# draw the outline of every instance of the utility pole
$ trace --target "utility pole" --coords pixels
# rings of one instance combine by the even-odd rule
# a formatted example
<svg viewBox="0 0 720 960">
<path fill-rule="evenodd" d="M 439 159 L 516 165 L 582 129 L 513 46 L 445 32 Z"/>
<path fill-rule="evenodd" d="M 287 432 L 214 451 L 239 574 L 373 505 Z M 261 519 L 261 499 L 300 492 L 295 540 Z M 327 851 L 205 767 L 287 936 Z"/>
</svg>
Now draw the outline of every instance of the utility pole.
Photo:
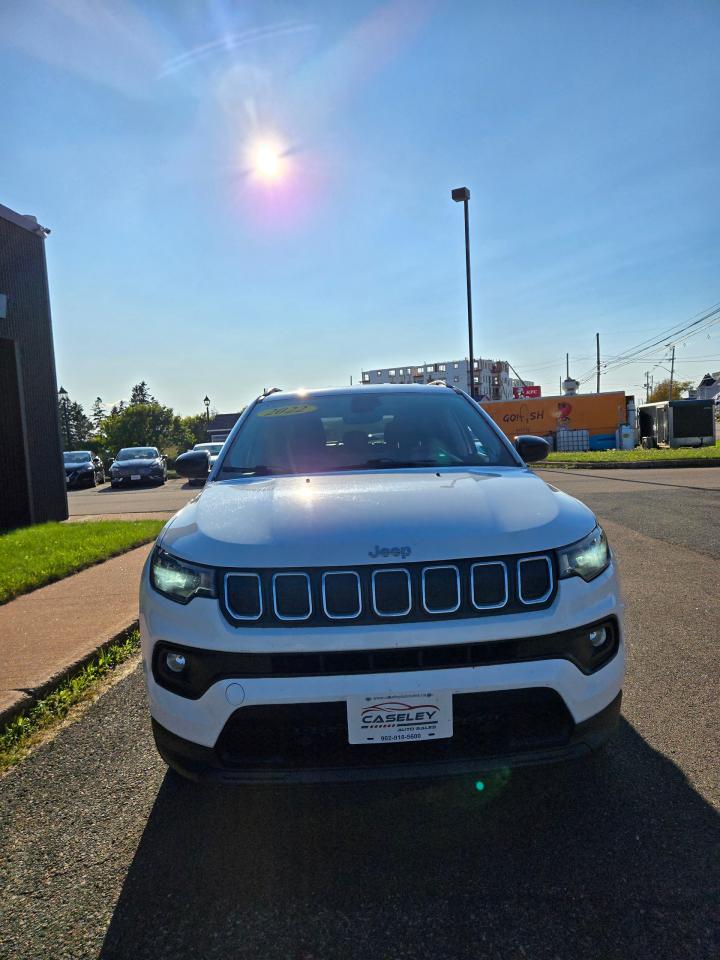
<svg viewBox="0 0 720 960">
<path fill-rule="evenodd" d="M 566 353 L 566 378 L 569 379 L 569 353 Z"/>
<path fill-rule="evenodd" d="M 601 392 L 600 391 L 600 342 L 599 333 L 596 333 L 596 354 L 597 358 L 596 362 L 597 370 L 597 393 Z"/>
<path fill-rule="evenodd" d="M 670 375 L 669 396 L 669 400 L 673 400 L 673 391 L 674 373 L 675 351 L 675 345 L 673 345 L 672 349 L 671 370 Z"/>
<path fill-rule="evenodd" d="M 646 395 L 646 403 L 649 402 L 650 386 L 650 372 L 646 370 L 646 379 L 645 383 Z"/>
</svg>

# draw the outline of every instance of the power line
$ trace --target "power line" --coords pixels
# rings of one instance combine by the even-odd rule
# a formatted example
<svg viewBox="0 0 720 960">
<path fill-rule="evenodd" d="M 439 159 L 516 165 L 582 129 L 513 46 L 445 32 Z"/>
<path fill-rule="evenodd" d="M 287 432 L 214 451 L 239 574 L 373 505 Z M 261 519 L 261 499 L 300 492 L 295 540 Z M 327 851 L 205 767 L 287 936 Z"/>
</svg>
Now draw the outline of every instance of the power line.
<svg viewBox="0 0 720 960">
<path fill-rule="evenodd" d="M 647 340 L 615 356 L 613 360 L 604 364 L 602 369 L 604 373 L 615 372 L 632 363 L 639 362 L 651 362 L 651 358 L 647 355 L 650 350 L 662 344 L 677 347 L 698 334 L 720 323 L 720 304 L 716 304 L 682 324 L 677 324 L 661 335 Z M 578 378 L 581 385 L 591 380 L 596 374 L 595 366 L 587 370 Z"/>
</svg>

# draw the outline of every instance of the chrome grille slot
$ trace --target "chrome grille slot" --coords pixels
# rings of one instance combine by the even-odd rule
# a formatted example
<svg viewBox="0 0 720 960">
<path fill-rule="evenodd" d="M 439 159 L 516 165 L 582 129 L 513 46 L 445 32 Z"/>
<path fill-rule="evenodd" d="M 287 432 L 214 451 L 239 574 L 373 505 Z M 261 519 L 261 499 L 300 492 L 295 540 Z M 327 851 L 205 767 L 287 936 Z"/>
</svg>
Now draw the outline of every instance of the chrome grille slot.
<svg viewBox="0 0 720 960">
<path fill-rule="evenodd" d="M 263 602 L 260 576 L 256 573 L 232 573 L 225 576 L 225 602 L 228 610 L 233 619 L 244 621 L 256 621 L 263 615 Z"/>
<path fill-rule="evenodd" d="M 471 583 L 470 587 L 471 601 L 474 607 L 479 610 L 500 609 L 506 605 L 509 598 L 507 565 L 501 561 L 492 561 L 490 562 L 479 562 L 471 565 Z"/>
<path fill-rule="evenodd" d="M 407 615 L 412 608 L 412 600 L 411 583 L 409 571 L 403 568 L 383 568 L 372 573 L 372 595 L 373 609 L 378 616 L 387 617 L 398 617 Z"/>
<path fill-rule="evenodd" d="M 422 596 L 422 601 L 424 609 L 431 614 L 453 613 L 459 609 L 461 602 L 460 571 L 456 565 L 439 565 L 424 567 L 421 574 Z"/>
<path fill-rule="evenodd" d="M 275 573 L 272 578 L 273 607 L 276 615 L 281 621 L 303 621 L 310 618 L 313 608 L 310 578 L 306 572 L 289 572 L 287 573 Z"/>
<path fill-rule="evenodd" d="M 326 616 L 334 620 L 356 619 L 362 611 L 362 594 L 360 578 L 356 571 L 334 571 L 322 573 L 322 591 L 323 609 Z"/>
<path fill-rule="evenodd" d="M 518 595 L 521 602 L 526 605 L 539 604 L 548 599 L 553 590 L 553 576 L 551 558 L 547 556 L 524 558 L 517 561 L 518 587 Z"/>
</svg>

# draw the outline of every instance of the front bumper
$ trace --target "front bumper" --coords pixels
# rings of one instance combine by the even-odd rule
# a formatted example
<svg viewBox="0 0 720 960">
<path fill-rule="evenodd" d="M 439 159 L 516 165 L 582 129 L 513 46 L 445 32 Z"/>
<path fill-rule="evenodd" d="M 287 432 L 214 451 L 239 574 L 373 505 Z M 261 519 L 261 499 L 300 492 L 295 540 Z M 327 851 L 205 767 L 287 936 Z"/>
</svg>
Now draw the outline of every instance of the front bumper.
<svg viewBox="0 0 720 960">
<path fill-rule="evenodd" d="M 71 489 L 94 485 L 94 471 L 86 471 L 84 472 L 74 472 L 70 474 L 66 474 L 66 488 Z"/>
<path fill-rule="evenodd" d="M 462 757 L 447 748 L 451 741 L 439 741 L 429 744 L 434 756 L 422 755 L 422 759 L 413 759 L 411 752 L 428 744 L 398 744 L 400 756 L 375 762 L 376 751 L 393 748 L 355 745 L 347 748 L 363 754 L 351 763 L 342 763 L 343 749 L 332 754 L 339 762 L 322 764 L 281 762 L 270 765 L 267 761 L 256 765 L 228 762 L 227 751 L 222 745 L 223 735 L 216 747 L 205 747 L 177 736 L 152 719 L 152 727 L 157 749 L 168 765 L 191 780 L 230 783 L 307 783 L 382 780 L 448 778 L 486 773 L 494 770 L 539 765 L 580 758 L 598 750 L 612 735 L 618 725 L 622 695 L 620 691 L 603 710 L 579 724 L 570 724 L 566 731 L 556 730 L 552 736 L 547 731 L 535 738 L 537 742 L 524 748 L 518 740 L 516 749 L 487 750 L 488 740 L 481 737 Z"/>
<path fill-rule="evenodd" d="M 624 671 L 622 628 L 623 604 L 613 564 L 608 570 L 589 584 L 576 578 L 561 581 L 552 607 L 542 610 L 470 620 L 399 624 L 347 629 L 239 630 L 228 625 L 215 600 L 196 598 L 187 607 L 170 601 L 150 588 L 146 566 L 141 587 L 140 622 L 145 673 L 152 718 L 159 750 L 170 764 L 189 776 L 237 781 L 312 780 L 448 776 L 499 766 L 548 762 L 589 752 L 609 735 L 617 718 Z M 351 695 L 378 695 L 425 690 L 449 690 L 454 698 L 479 695 L 525 694 L 528 701 L 540 690 L 556 696 L 565 712 L 565 726 L 555 724 L 551 739 L 501 738 L 475 751 L 470 737 L 464 756 L 426 758 L 416 763 L 405 755 L 398 764 L 346 763 L 313 767 L 296 751 L 289 766 L 278 756 L 275 766 L 223 760 L 221 737 L 235 717 L 252 717 L 247 708 L 273 707 L 273 714 L 290 706 L 326 707 L 331 710 L 330 723 L 337 725 L 337 716 L 331 713 Z M 434 669 L 314 676 L 225 676 L 212 683 L 196 700 L 181 696 L 158 684 L 153 675 L 153 654 L 160 643 L 227 653 L 287 653 L 326 650 L 341 651 L 385 648 L 391 651 L 414 647 L 502 641 L 568 631 L 608 619 L 617 620 L 619 635 L 618 651 L 604 666 L 588 675 L 567 659 L 556 658 Z M 375 745 L 370 750 L 384 750 L 387 745 Z"/>
<path fill-rule="evenodd" d="M 121 475 L 111 474 L 111 480 L 116 484 L 128 484 L 148 482 L 157 482 L 163 479 L 164 476 L 162 472 L 152 473 L 146 472 L 144 473 L 129 475 Z M 137 480 L 132 478 L 137 476 Z"/>
</svg>

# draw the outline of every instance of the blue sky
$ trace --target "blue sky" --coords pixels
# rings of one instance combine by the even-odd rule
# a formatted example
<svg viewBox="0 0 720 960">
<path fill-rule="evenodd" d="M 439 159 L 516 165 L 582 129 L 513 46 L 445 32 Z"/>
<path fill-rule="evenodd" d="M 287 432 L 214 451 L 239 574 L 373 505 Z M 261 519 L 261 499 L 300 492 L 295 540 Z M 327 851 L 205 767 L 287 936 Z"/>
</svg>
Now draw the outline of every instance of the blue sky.
<svg viewBox="0 0 720 960">
<path fill-rule="evenodd" d="M 401 0 L 350 3 L 205 0 L 132 3 L 127 0 L 26 0 L 0 6 L 0 110 L 4 133 L 0 161 L 0 202 L 37 218 L 53 230 L 47 244 L 59 380 L 88 407 L 98 393 L 109 403 L 128 395 L 132 383 L 145 378 L 156 396 L 184 413 L 200 411 L 206 392 L 217 410 L 236 410 L 263 386 L 315 386 L 348 382 L 364 368 L 456 358 L 467 354 L 462 212 L 448 197 L 452 186 L 470 186 L 476 354 L 507 359 L 526 377 L 555 393 L 567 350 L 575 376 L 593 366 L 596 330 L 606 359 L 720 300 L 720 5 L 709 2 L 516 2 Z M 690 379 L 720 368 L 720 326 L 677 347 L 677 376 Z M 255 174 L 249 154 L 258 142 L 272 142 L 282 154 L 280 177 L 269 184 Z M 604 386 L 640 393 L 646 363 L 606 376 Z"/>
</svg>

